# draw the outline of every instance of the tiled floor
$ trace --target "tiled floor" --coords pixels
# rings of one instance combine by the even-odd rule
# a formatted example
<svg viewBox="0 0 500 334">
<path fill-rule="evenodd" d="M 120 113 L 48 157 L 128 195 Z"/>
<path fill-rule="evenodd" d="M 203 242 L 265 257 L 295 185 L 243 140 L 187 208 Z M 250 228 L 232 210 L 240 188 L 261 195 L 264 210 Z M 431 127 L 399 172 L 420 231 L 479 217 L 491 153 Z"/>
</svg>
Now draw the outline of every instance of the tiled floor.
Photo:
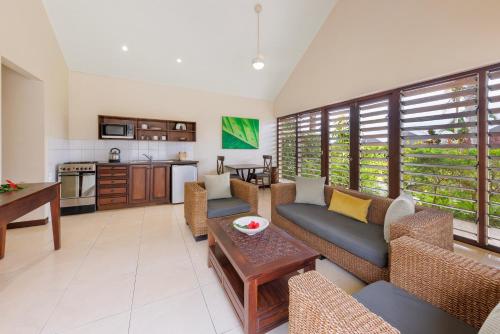
<svg viewBox="0 0 500 334">
<path fill-rule="evenodd" d="M 130 333 L 242 333 L 241 327 L 213 273 L 206 265 L 206 241 L 195 243 L 184 221 L 182 205 L 174 205 L 109 211 L 77 216 L 62 217 L 62 250 L 55 252 L 52 248 L 51 229 L 47 226 L 7 231 L 7 255 L 0 263 L 0 333 L 62 333 L 66 334 L 101 333 L 111 334 Z M 327 260 L 317 262 L 318 270 L 349 292 L 358 291 L 364 284 Z M 500 266 L 500 259 L 493 254 L 457 243 L 456 251 L 493 265 Z M 270 194 L 267 190 L 260 193 L 260 213 L 266 217 L 270 216 Z M 287 333 L 287 324 L 276 329 L 271 333 Z"/>
</svg>

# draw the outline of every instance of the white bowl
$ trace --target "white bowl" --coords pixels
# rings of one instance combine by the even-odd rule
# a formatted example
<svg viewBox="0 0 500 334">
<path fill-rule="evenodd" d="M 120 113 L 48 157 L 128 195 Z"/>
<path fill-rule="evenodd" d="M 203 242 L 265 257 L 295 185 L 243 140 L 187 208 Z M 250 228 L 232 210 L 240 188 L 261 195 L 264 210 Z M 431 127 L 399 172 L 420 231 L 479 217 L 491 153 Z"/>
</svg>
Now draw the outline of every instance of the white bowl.
<svg viewBox="0 0 500 334">
<path fill-rule="evenodd" d="M 254 235 L 266 229 L 269 225 L 269 221 L 266 219 L 262 217 L 256 216 L 245 216 L 247 217 L 242 217 L 237 219 L 233 221 L 233 226 L 239 231 L 248 235 Z M 252 221 L 254 221 L 259 223 L 259 227 L 255 229 L 244 228 Z"/>
</svg>

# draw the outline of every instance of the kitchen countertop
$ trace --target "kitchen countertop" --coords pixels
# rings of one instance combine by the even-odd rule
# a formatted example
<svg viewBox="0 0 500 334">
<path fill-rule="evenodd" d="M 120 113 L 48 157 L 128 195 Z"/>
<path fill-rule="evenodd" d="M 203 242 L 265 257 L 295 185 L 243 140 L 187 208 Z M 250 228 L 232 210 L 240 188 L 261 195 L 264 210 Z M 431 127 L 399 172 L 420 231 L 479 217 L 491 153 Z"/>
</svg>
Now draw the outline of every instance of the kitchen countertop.
<svg viewBox="0 0 500 334">
<path fill-rule="evenodd" d="M 198 162 L 199 161 L 191 160 L 153 160 L 151 163 L 154 164 L 160 164 L 181 165 L 188 165 L 197 164 Z M 150 162 L 147 160 L 135 160 L 133 161 L 111 162 L 98 162 L 97 165 L 110 165 L 129 164 L 149 164 Z"/>
</svg>

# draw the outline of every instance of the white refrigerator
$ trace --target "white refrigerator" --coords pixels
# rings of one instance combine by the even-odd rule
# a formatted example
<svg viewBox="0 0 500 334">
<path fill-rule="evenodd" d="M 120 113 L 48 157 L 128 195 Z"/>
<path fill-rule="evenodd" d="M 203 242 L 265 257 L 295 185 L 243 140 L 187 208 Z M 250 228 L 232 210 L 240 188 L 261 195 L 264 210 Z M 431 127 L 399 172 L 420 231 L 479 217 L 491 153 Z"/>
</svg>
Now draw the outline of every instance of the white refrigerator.
<svg viewBox="0 0 500 334">
<path fill-rule="evenodd" d="M 172 186 L 171 184 L 172 192 L 172 197 L 171 202 L 175 204 L 184 202 L 184 182 L 193 182 L 197 181 L 197 165 L 173 165 L 171 170 L 172 174 L 171 176 Z"/>
</svg>

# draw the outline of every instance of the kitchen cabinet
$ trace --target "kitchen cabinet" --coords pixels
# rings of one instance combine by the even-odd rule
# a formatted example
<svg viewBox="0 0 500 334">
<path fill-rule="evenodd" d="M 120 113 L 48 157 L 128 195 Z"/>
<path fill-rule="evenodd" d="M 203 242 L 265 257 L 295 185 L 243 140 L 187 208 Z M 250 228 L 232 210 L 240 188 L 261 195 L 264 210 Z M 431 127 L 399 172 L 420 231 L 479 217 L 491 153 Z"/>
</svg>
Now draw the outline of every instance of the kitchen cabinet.
<svg viewBox="0 0 500 334">
<path fill-rule="evenodd" d="M 114 125 L 127 125 L 133 128 L 133 137 L 129 138 L 122 138 L 129 140 L 142 140 L 165 141 L 175 141 L 196 142 L 196 122 L 152 119 L 124 117 L 99 115 L 98 118 L 98 127 L 99 139 L 121 139 L 119 138 L 112 138 L 106 137 L 103 133 L 103 127 L 109 124 Z"/>
<path fill-rule="evenodd" d="M 171 203 L 171 173 L 172 163 L 168 162 L 138 163 L 97 163 L 97 198 L 98 210 L 114 209 L 132 207 Z M 196 161 L 187 161 L 177 164 L 196 164 Z"/>
<path fill-rule="evenodd" d="M 151 183 L 150 200 L 156 202 L 170 202 L 170 165 L 159 165 L 153 164 L 151 168 L 151 174 L 150 172 L 151 179 Z"/>
<path fill-rule="evenodd" d="M 128 190 L 129 168 L 127 164 L 116 164 L 112 165 L 97 165 L 97 206 L 98 210 L 119 208 L 127 206 L 128 201 Z"/>
<path fill-rule="evenodd" d="M 150 198 L 150 173 L 151 165 L 130 165 L 130 183 L 129 202 L 132 204 L 145 203 L 149 202 Z"/>
</svg>

